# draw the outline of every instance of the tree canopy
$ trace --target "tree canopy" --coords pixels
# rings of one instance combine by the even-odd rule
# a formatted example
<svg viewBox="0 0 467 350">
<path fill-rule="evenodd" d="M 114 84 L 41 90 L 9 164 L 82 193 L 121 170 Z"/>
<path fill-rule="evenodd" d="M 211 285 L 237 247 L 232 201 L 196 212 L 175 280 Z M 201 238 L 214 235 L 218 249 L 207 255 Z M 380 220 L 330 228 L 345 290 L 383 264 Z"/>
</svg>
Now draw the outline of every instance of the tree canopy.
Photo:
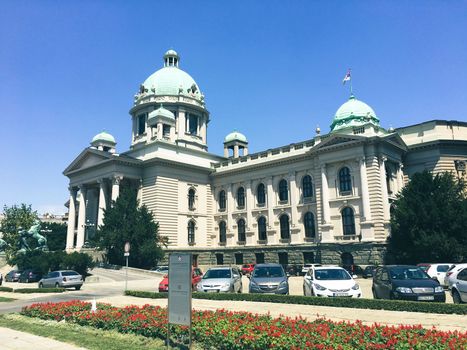
<svg viewBox="0 0 467 350">
<path fill-rule="evenodd" d="M 154 267 L 163 256 L 163 251 L 161 247 L 163 241 L 158 234 L 158 224 L 154 222 L 152 214 L 145 205 L 139 206 L 135 192 L 130 189 L 123 189 L 116 201 L 112 201 L 112 206 L 105 210 L 103 225 L 99 227 L 93 240 L 93 242 L 97 247 L 106 251 L 106 258 L 108 263 L 119 265 L 123 265 L 124 261 L 124 246 L 125 242 L 130 242 L 131 249 L 129 259 L 129 266 L 144 268 Z"/>
<path fill-rule="evenodd" d="M 443 173 L 435 175 L 426 171 L 415 174 L 401 192 L 394 203 L 391 213 L 391 235 L 389 242 L 387 260 L 391 263 L 407 263 L 412 264 L 424 262 L 432 263 L 441 262 L 461 262 L 467 260 L 467 190 L 464 182 L 455 178 L 451 173 Z"/>
</svg>

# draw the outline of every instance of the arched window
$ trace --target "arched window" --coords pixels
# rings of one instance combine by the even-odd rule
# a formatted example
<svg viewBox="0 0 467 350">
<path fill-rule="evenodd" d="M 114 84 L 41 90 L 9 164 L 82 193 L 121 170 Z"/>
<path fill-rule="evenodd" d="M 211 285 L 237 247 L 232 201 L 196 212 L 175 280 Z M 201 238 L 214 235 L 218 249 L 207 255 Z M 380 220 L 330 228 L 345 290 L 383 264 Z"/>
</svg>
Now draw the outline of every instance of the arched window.
<svg viewBox="0 0 467 350">
<path fill-rule="evenodd" d="M 352 188 L 350 171 L 348 167 L 344 167 L 340 169 L 339 174 L 339 189 L 341 193 L 350 192 Z"/>
<path fill-rule="evenodd" d="M 194 244 L 195 242 L 195 222 L 192 220 L 190 220 L 188 224 L 188 230 L 187 228 L 188 234 L 188 243 L 190 244 Z"/>
<path fill-rule="evenodd" d="M 257 188 L 257 202 L 258 206 L 264 206 L 266 201 L 265 191 L 265 187 L 263 183 L 260 183 Z"/>
<path fill-rule="evenodd" d="M 218 200 L 219 206 L 219 211 L 225 211 L 226 207 L 226 194 L 224 190 L 223 190 L 221 191 L 220 191 Z"/>
<path fill-rule="evenodd" d="M 266 224 L 266 220 L 264 216 L 263 216 L 258 219 L 258 239 L 261 241 L 266 241 L 267 239 Z"/>
<path fill-rule="evenodd" d="M 244 187 L 239 187 L 237 191 L 237 206 L 240 208 L 244 208 L 245 206 L 245 191 Z"/>
<path fill-rule="evenodd" d="M 286 239 L 284 240 L 290 239 L 290 232 L 289 219 L 288 215 L 284 214 L 280 217 L 280 229 L 281 239 Z"/>
<path fill-rule="evenodd" d="M 195 209 L 194 204 L 195 206 L 195 190 L 192 188 L 191 188 L 188 193 L 188 206 L 189 210 L 193 210 Z"/>
<path fill-rule="evenodd" d="M 308 199 L 312 197 L 313 195 L 313 189 L 312 180 L 311 176 L 307 175 L 303 177 L 302 182 L 302 191 L 304 199 Z"/>
<path fill-rule="evenodd" d="M 345 235 L 355 235 L 355 228 L 354 213 L 351 207 L 346 207 L 342 210 L 341 215 L 342 215 L 343 233 Z"/>
<path fill-rule="evenodd" d="M 314 216 L 312 212 L 307 212 L 304 216 L 304 221 L 305 237 L 308 238 L 314 238 L 315 236 L 315 225 Z"/>
<path fill-rule="evenodd" d="M 244 242 L 246 241 L 245 230 L 245 220 L 243 219 L 239 219 L 237 223 L 238 233 L 238 242 Z"/>
<path fill-rule="evenodd" d="M 288 201 L 288 185 L 286 180 L 284 179 L 282 179 L 279 183 L 279 200 L 282 201 Z"/>
<path fill-rule="evenodd" d="M 225 244 L 226 242 L 226 223 L 225 221 L 221 221 L 219 224 L 219 241 L 221 244 Z"/>
</svg>

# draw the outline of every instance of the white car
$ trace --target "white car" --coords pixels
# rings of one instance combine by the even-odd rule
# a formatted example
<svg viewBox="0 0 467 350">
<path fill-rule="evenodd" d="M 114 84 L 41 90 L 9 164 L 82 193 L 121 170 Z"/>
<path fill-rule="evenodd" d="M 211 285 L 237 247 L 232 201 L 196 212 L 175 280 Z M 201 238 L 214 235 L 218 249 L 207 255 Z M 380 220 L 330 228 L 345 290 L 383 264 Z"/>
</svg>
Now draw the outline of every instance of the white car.
<svg viewBox="0 0 467 350">
<path fill-rule="evenodd" d="M 303 291 L 305 296 L 337 297 L 354 297 L 358 298 L 362 297 L 362 291 L 359 285 L 346 270 L 340 267 L 330 266 L 323 266 L 317 267 L 310 268 L 304 277 L 303 284 Z"/>
<path fill-rule="evenodd" d="M 322 266 L 322 264 L 318 264 L 309 263 L 305 264 L 304 265 L 301 272 L 303 276 L 304 275 L 308 272 L 309 269 L 313 267 L 317 267 Z"/>
<path fill-rule="evenodd" d="M 453 300 L 454 303 L 466 303 L 467 301 L 467 267 L 464 267 L 463 269 L 458 272 L 457 276 L 454 280 L 452 286 L 451 293 Z"/>
<path fill-rule="evenodd" d="M 452 266 L 451 267 L 446 273 L 444 280 L 444 285 L 451 289 L 454 282 L 456 278 L 458 273 L 464 268 L 467 267 L 467 263 L 464 263 L 460 264 L 456 264 Z"/>
<path fill-rule="evenodd" d="M 436 278 L 441 285 L 444 285 L 445 277 L 446 273 L 450 268 L 453 264 L 451 263 L 435 263 L 431 264 L 420 264 L 416 265 L 418 266 L 428 274 L 432 279 Z"/>
</svg>

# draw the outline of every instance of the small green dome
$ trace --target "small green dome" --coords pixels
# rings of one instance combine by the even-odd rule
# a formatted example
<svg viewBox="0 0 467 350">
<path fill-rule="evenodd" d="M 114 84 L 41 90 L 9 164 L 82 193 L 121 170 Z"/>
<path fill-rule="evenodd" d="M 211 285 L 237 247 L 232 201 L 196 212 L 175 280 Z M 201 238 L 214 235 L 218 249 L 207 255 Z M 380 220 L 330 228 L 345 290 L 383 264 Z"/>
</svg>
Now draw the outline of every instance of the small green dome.
<svg viewBox="0 0 467 350">
<path fill-rule="evenodd" d="M 94 136 L 91 142 L 92 143 L 99 142 L 99 141 L 103 142 L 102 141 L 111 143 L 116 144 L 115 138 L 110 134 L 104 131 Z"/>
<path fill-rule="evenodd" d="M 235 131 L 226 136 L 224 140 L 224 144 L 225 143 L 233 141 L 240 141 L 246 143 L 248 143 L 247 139 L 242 133 Z"/>
<path fill-rule="evenodd" d="M 358 100 L 352 94 L 348 101 L 343 104 L 336 112 L 333 121 L 331 125 L 331 131 L 335 131 L 343 128 L 361 126 L 369 122 L 374 124 L 379 125 L 379 120 L 374 111 L 370 106 L 363 102 Z"/>
<path fill-rule="evenodd" d="M 159 117 L 160 117 L 173 120 L 175 121 L 175 117 L 173 113 L 170 111 L 166 109 L 161 105 L 162 106 L 148 114 L 148 122 L 152 119 Z"/>
</svg>

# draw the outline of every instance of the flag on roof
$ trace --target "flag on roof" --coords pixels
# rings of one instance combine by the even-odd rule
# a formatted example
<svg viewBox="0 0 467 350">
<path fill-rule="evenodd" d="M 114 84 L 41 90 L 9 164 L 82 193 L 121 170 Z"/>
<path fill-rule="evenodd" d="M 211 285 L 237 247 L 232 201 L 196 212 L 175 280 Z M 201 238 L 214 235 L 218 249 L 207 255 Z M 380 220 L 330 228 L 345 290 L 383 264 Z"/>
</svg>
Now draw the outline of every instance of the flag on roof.
<svg viewBox="0 0 467 350">
<path fill-rule="evenodd" d="M 349 68 L 343 80 L 343 81 L 344 86 L 346 82 L 351 80 L 351 71 Z"/>
</svg>

